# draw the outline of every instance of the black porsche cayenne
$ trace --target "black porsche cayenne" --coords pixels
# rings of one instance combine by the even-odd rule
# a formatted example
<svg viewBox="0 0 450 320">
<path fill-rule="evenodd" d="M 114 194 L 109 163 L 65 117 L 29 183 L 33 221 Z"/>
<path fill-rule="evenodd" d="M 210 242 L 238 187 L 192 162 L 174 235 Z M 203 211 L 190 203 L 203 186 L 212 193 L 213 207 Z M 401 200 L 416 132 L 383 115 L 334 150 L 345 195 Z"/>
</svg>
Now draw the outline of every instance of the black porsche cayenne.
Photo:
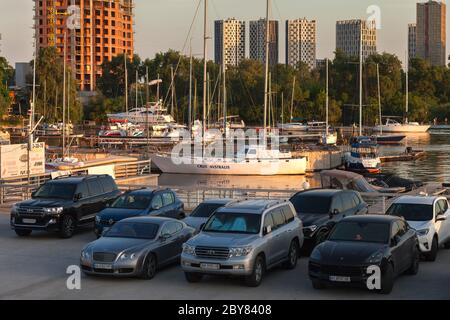
<svg viewBox="0 0 450 320">
<path fill-rule="evenodd" d="M 309 275 L 314 289 L 321 289 L 329 285 L 356 285 L 376 290 L 381 293 L 391 293 L 395 277 L 405 272 L 413 275 L 417 274 L 419 266 L 419 260 L 418 239 L 415 231 L 408 226 L 404 219 L 398 217 L 375 215 L 365 215 L 363 216 L 354 216 L 345 218 L 336 224 L 330 233 L 328 239 L 316 247 L 311 254 L 309 264 Z M 376 274 L 374 269 L 378 269 L 379 278 L 378 285 L 372 275 Z M 374 281 L 373 285 L 369 285 L 369 281 Z"/>
</svg>

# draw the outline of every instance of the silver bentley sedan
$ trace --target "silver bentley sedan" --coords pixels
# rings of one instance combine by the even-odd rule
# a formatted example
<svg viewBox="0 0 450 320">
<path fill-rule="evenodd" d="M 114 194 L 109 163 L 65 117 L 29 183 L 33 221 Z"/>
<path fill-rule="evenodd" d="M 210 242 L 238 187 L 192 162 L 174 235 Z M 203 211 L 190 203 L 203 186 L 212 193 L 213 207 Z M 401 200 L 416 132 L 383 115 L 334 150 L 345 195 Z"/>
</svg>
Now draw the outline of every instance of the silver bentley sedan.
<svg viewBox="0 0 450 320">
<path fill-rule="evenodd" d="M 183 243 L 194 235 L 195 229 L 187 226 L 184 222 L 168 218 L 146 216 L 130 218 L 122 220 L 104 232 L 101 238 L 86 245 L 81 252 L 80 265 L 84 273 L 88 275 L 104 275 L 128 277 L 140 277 L 144 279 L 152 279 L 159 268 L 178 262 L 181 255 Z"/>
</svg>

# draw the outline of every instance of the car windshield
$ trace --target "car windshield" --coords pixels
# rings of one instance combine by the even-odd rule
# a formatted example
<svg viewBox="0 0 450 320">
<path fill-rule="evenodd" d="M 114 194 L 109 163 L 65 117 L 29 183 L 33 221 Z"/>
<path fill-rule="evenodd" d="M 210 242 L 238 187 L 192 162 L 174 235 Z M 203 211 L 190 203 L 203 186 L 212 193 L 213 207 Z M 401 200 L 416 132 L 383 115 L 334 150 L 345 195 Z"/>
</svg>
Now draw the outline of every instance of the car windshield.
<svg viewBox="0 0 450 320">
<path fill-rule="evenodd" d="M 337 224 L 333 230 L 330 235 L 329 240 L 334 241 L 348 241 L 359 242 L 382 243 L 388 243 L 390 234 L 390 224 L 386 223 L 362 222 L 342 222 Z"/>
<path fill-rule="evenodd" d="M 203 230 L 203 231 L 208 232 L 232 233 L 253 234 L 258 234 L 260 230 L 261 222 L 261 216 L 256 214 L 236 213 L 215 213 L 213 217 L 209 220 Z"/>
<path fill-rule="evenodd" d="M 69 200 L 73 199 L 76 187 L 76 184 L 48 183 L 43 185 L 34 193 L 33 198 L 55 198 Z"/>
<path fill-rule="evenodd" d="M 203 218 L 209 218 L 216 210 L 224 205 L 225 204 L 213 203 L 203 203 L 199 205 L 192 211 L 192 212 L 190 216 L 192 217 Z"/>
<path fill-rule="evenodd" d="M 142 210 L 147 208 L 150 206 L 151 198 L 151 197 L 143 195 L 142 195 L 125 194 L 116 199 L 111 206 L 112 208 L 123 209 L 138 209 Z"/>
<path fill-rule="evenodd" d="M 403 217 L 407 221 L 429 221 L 433 219 L 433 205 L 415 204 L 397 203 L 393 205 L 388 209 L 387 214 L 394 216 Z"/>
<path fill-rule="evenodd" d="M 125 238 L 148 239 L 154 239 L 158 233 L 159 225 L 151 223 L 126 222 L 125 222 L 119 222 L 112 226 L 110 230 L 109 229 L 103 237 L 120 238 Z"/>
<path fill-rule="evenodd" d="M 297 213 L 302 214 L 329 214 L 330 211 L 331 197 L 326 197 L 311 195 L 303 194 L 294 196 L 291 200 Z"/>
</svg>

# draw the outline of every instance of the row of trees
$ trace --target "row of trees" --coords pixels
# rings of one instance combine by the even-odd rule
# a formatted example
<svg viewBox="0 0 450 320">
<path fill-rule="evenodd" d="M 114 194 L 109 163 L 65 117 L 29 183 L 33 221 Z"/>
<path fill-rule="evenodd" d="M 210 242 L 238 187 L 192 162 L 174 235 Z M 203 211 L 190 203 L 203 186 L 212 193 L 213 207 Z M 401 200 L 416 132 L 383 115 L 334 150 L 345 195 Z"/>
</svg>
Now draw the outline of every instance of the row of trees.
<svg viewBox="0 0 450 320">
<path fill-rule="evenodd" d="M 273 122 L 288 121 L 291 117 L 312 120 L 323 120 L 325 116 L 325 69 L 323 65 L 311 71 L 306 64 L 300 63 L 297 68 L 279 64 L 271 69 L 271 114 Z M 171 68 L 176 71 L 174 84 L 175 92 L 174 113 L 178 121 L 187 122 L 188 107 L 190 58 L 173 51 L 157 54 L 154 59 L 143 60 L 135 54 L 133 61 L 128 61 L 129 105 L 134 105 L 135 90 L 138 90 L 138 104 L 142 106 L 145 99 L 145 89 L 143 85 L 136 85 L 136 71 L 139 79 L 143 79 L 148 70 L 150 79 L 160 78 L 163 82 L 160 89 L 161 97 L 167 105 L 171 105 Z M 380 76 L 381 102 L 384 115 L 395 116 L 405 116 L 405 83 L 406 76 L 400 60 L 395 55 L 384 53 L 371 56 L 365 62 L 363 68 L 363 77 L 364 125 L 373 125 L 379 121 L 376 65 L 379 64 Z M 435 67 L 420 59 L 414 59 L 410 61 L 409 74 L 409 120 L 423 122 L 436 118 L 443 119 L 450 116 L 450 70 L 445 67 Z M 248 124 L 261 124 L 263 120 L 264 78 L 264 67 L 259 61 L 245 60 L 237 67 L 229 67 L 226 73 L 228 114 L 239 114 Z M 329 62 L 330 108 L 330 121 L 335 124 L 356 122 L 359 116 L 359 68 L 357 58 L 350 58 L 338 51 L 334 59 Z M 85 111 L 86 117 L 101 120 L 107 112 L 124 111 L 125 80 L 124 57 L 120 56 L 103 65 L 103 75 L 98 82 L 98 88 L 101 93 Z M 209 105 L 208 113 L 213 121 L 221 114 L 221 81 L 220 66 L 209 61 L 208 66 L 209 79 L 208 88 Z M 203 76 L 203 62 L 199 59 L 193 59 L 194 97 L 194 114 L 197 119 L 202 114 Z M 156 101 L 156 88 L 150 87 L 150 99 Z"/>
<path fill-rule="evenodd" d="M 150 101 L 156 101 L 156 87 L 145 88 L 144 79 L 148 73 L 149 80 L 160 78 L 162 82 L 160 88 L 160 97 L 179 122 L 188 122 L 190 58 L 173 51 L 158 54 L 152 59 L 142 59 L 137 55 L 127 61 L 129 97 L 129 108 L 135 105 L 136 90 L 138 98 L 138 106 L 145 105 L 147 88 Z M 298 118 L 309 120 L 325 120 L 325 69 L 323 65 L 311 71 L 306 64 L 300 63 L 297 68 L 279 64 L 271 69 L 271 123 Z M 363 65 L 363 77 L 364 125 L 373 125 L 379 121 L 377 76 L 376 69 L 378 64 L 380 73 L 381 102 L 384 116 L 405 116 L 405 74 L 401 62 L 395 55 L 384 53 L 369 57 Z M 450 117 L 450 69 L 443 67 L 435 67 L 420 59 L 412 59 L 409 68 L 409 120 L 423 122 L 437 118 L 441 120 Z M 109 112 L 125 111 L 125 65 L 123 56 L 118 56 L 102 65 L 103 74 L 98 81 L 98 95 L 82 107 L 78 94 L 76 81 L 71 75 L 70 65 L 67 66 L 67 96 L 70 120 L 76 122 L 85 119 L 103 121 Z M 248 124 L 260 125 L 263 120 L 264 82 L 264 67 L 259 61 L 245 60 L 237 67 L 228 67 L 226 77 L 228 114 L 240 115 Z M 335 124 L 350 124 L 356 122 L 359 116 L 359 71 L 358 60 L 337 52 L 334 59 L 329 62 L 329 73 L 330 121 Z M 62 121 L 63 83 L 63 62 L 55 48 L 46 48 L 39 52 L 37 63 L 37 91 L 36 112 L 44 116 L 49 121 Z M 222 114 L 222 78 L 220 65 L 209 61 L 208 66 L 208 113 L 210 121 L 216 121 Z M 203 89 L 203 60 L 193 58 L 193 118 L 201 118 Z M 12 81 L 13 71 L 4 58 L 0 58 L 0 111 L 2 115 L 10 103 L 7 86 Z M 175 74 L 173 96 L 171 91 L 172 69 Z M 138 84 L 136 84 L 136 71 L 138 75 Z"/>
</svg>

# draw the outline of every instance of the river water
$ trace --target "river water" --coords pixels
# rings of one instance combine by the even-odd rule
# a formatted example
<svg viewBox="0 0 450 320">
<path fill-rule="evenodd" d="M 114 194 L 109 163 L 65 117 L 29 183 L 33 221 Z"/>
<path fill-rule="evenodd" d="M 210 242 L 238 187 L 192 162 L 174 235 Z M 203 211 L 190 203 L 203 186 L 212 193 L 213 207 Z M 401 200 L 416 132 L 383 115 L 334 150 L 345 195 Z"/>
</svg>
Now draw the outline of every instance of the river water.
<svg viewBox="0 0 450 320">
<path fill-rule="evenodd" d="M 423 182 L 450 182 L 450 134 L 432 134 L 427 133 L 423 134 L 418 134 L 408 135 L 403 144 L 396 146 L 384 146 L 380 148 L 381 155 L 392 155 L 404 152 L 407 146 L 417 150 L 423 150 L 427 153 L 424 158 L 415 161 L 407 162 L 395 162 L 383 164 L 383 172 L 393 173 L 402 177 L 407 178 L 420 180 Z"/>
<path fill-rule="evenodd" d="M 388 173 L 393 173 L 401 177 L 417 180 L 424 182 L 450 182 L 450 134 L 438 135 L 426 134 L 418 134 L 408 135 L 402 144 L 393 146 L 380 146 L 380 155 L 393 155 L 403 153 L 407 147 L 411 147 L 416 150 L 425 150 L 426 156 L 419 160 L 408 162 L 393 162 L 383 164 L 383 172 Z M 223 176 L 163 174 L 158 179 L 159 186 L 175 186 L 191 188 L 213 188 L 240 189 L 297 190 L 301 189 L 304 183 L 308 182 L 311 187 L 320 187 L 320 174 L 304 176 Z"/>
</svg>

